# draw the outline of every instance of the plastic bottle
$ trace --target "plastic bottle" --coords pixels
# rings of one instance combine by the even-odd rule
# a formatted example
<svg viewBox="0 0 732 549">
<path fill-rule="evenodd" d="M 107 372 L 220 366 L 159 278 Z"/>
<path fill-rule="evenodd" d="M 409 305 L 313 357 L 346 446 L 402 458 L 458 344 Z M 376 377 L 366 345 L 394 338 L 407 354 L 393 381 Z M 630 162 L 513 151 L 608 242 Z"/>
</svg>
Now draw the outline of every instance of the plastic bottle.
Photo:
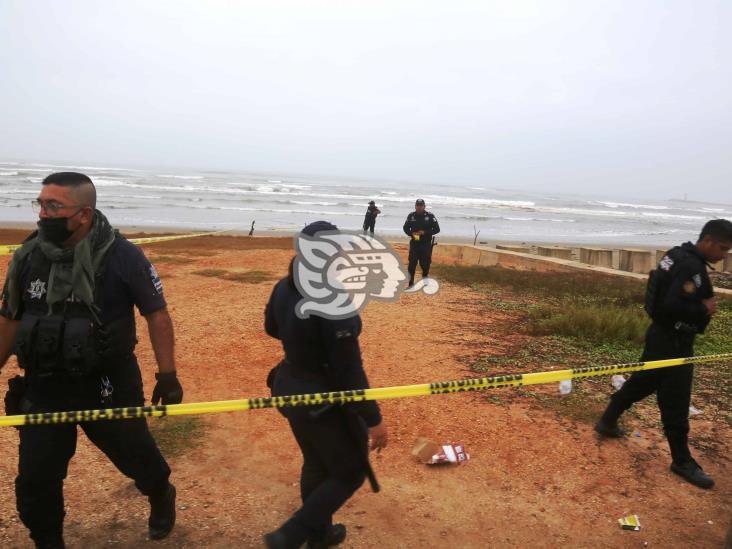
<svg viewBox="0 0 732 549">
<path fill-rule="evenodd" d="M 560 381 L 559 386 L 559 388 L 560 394 L 565 395 L 571 393 L 572 389 L 572 380 L 570 379 L 568 380 L 564 380 Z"/>
</svg>

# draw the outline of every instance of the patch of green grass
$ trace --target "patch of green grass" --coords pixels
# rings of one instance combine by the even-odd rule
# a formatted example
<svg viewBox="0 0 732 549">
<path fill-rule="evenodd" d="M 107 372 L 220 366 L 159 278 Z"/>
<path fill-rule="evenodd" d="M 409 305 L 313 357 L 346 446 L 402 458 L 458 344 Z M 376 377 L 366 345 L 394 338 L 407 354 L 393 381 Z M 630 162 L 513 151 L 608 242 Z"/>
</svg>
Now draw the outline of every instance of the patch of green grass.
<svg viewBox="0 0 732 549">
<path fill-rule="evenodd" d="M 649 322 L 646 314 L 640 306 L 623 306 L 595 303 L 575 303 L 565 299 L 559 306 L 548 305 L 532 308 L 529 314 L 528 332 L 537 335 L 559 335 L 568 336 L 597 343 L 618 342 L 631 342 L 642 345 Z"/>
<path fill-rule="evenodd" d="M 202 269 L 204 270 L 193 271 L 193 274 L 209 277 L 218 278 L 224 278 L 228 271 L 221 269 Z"/>
<path fill-rule="evenodd" d="M 239 272 L 229 272 L 224 278 L 228 280 L 245 283 L 255 284 L 280 279 L 272 273 L 267 271 L 251 270 L 253 271 Z"/>
<path fill-rule="evenodd" d="M 256 284 L 279 279 L 279 277 L 270 272 L 257 270 L 245 271 L 229 271 L 221 269 L 203 269 L 205 270 L 194 271 L 193 274 L 215 278 L 219 278 L 230 281 L 243 283 Z"/>
<path fill-rule="evenodd" d="M 188 264 L 194 262 L 195 260 L 191 258 L 187 257 L 174 256 L 166 255 L 161 255 L 150 258 L 151 263 L 156 264 Z"/>
<path fill-rule="evenodd" d="M 204 419 L 198 416 L 178 416 L 173 417 L 149 418 L 149 424 L 150 430 L 164 456 L 173 457 L 181 455 L 200 446 L 208 426 Z"/>
<path fill-rule="evenodd" d="M 584 272 L 570 273 L 548 273 L 516 270 L 499 267 L 434 265 L 432 269 L 435 277 L 442 281 L 472 287 L 484 285 L 491 285 L 511 288 L 514 293 L 519 294 L 546 297 L 599 300 L 619 305 L 630 304 L 643 304 L 645 286 L 638 280 Z"/>
<path fill-rule="evenodd" d="M 719 288 L 732 289 L 732 274 L 728 273 L 711 273 L 710 277 L 714 287 Z"/>
<path fill-rule="evenodd" d="M 552 335 L 533 339 L 505 355 L 482 355 L 468 363 L 468 367 L 474 372 L 481 375 L 493 375 L 505 373 L 523 373 L 527 372 L 563 369 L 575 367 L 608 364 L 618 364 L 634 362 L 638 360 L 640 353 L 640 346 L 632 343 L 599 344 L 573 337 Z"/>
</svg>

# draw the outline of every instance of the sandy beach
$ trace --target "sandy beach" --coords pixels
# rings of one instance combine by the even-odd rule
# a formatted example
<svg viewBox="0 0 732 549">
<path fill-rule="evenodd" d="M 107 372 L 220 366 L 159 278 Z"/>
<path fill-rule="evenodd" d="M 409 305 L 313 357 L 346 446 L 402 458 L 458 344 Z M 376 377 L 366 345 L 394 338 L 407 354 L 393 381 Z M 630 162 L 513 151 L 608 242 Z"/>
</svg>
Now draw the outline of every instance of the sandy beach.
<svg viewBox="0 0 732 549">
<path fill-rule="evenodd" d="M 390 435 L 389 447 L 372 460 L 383 491 L 373 495 L 365 485 L 335 517 L 349 527 L 345 548 L 450 547 L 720 547 L 729 523 L 732 498 L 728 452 L 732 436 L 730 426 L 708 414 L 692 421 L 692 437 L 699 460 L 718 483 L 712 492 L 694 489 L 668 472 L 669 454 L 653 404 L 642 409 L 653 428 L 641 428 L 638 437 L 600 443 L 588 422 L 568 419 L 525 393 L 537 392 L 549 399 L 560 399 L 556 386 L 520 390 L 508 401 L 495 402 L 486 394 L 467 394 L 385 401 L 381 407 Z M 262 325 L 264 308 L 274 282 L 283 275 L 293 254 L 291 238 L 213 236 L 147 245 L 143 248 L 160 273 L 176 331 L 178 368 L 187 403 L 268 395 L 264 377 L 282 355 L 279 342 L 266 336 Z M 261 535 L 279 525 L 298 507 L 300 454 L 284 419 L 274 410 L 203 416 L 196 441 L 169 459 L 178 491 L 178 522 L 171 536 L 155 547 L 261 547 Z M 364 312 L 361 344 L 365 367 L 373 387 L 413 384 L 475 376 L 465 365 L 475 356 L 528 345 L 531 337 L 515 330 L 512 310 L 491 305 L 473 288 L 444 283 L 436 296 L 404 295 L 398 303 L 371 303 Z M 146 545 L 147 501 L 82 434 L 65 485 L 67 511 L 65 535 L 68 547 L 141 547 Z M 17 431 L 9 428 L 0 430 L 5 456 L 0 465 L 0 547 L 30 547 L 29 538 L 15 511 L 13 485 L 17 463 Z M 472 459 L 464 466 L 429 467 L 415 461 L 409 450 L 420 435 L 442 443 L 463 443 Z M 148 398 L 154 385 L 154 360 L 143 320 L 138 319 L 138 355 Z M 0 243 L 19 243 L 30 226 L 0 229 Z M 638 513 L 644 528 L 639 533 L 621 530 L 616 519 Z M 535 372 L 553 368 L 549 359 L 537 355 L 529 360 Z M 14 357 L 0 375 L 2 388 L 17 371 Z M 9 257 L 0 257 L 0 275 L 4 279 Z M 254 284 L 243 274 L 262 271 Z M 602 404 L 588 403 L 591 412 Z M 606 397 L 612 392 L 608 379 Z"/>
</svg>

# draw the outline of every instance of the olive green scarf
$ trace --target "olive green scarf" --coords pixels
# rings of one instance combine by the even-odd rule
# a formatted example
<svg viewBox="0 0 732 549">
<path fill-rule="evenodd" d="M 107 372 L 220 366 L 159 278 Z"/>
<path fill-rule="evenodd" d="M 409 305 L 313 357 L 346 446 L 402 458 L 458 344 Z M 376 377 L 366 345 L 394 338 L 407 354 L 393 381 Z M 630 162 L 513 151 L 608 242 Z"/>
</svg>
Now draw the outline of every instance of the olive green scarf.
<svg viewBox="0 0 732 549">
<path fill-rule="evenodd" d="M 9 266 L 4 291 L 12 318 L 16 317 L 22 301 L 22 289 L 19 285 L 17 269 L 37 246 L 51 263 L 46 299 L 51 314 L 54 304 L 65 301 L 70 295 L 84 303 L 96 316 L 97 308 L 94 303 L 95 285 L 95 274 L 107 251 L 115 240 L 116 232 L 111 226 L 105 216 L 99 211 L 95 210 L 91 229 L 88 235 L 72 248 L 63 248 L 45 239 L 36 231 L 29 236 L 20 248 L 16 250 Z"/>
</svg>

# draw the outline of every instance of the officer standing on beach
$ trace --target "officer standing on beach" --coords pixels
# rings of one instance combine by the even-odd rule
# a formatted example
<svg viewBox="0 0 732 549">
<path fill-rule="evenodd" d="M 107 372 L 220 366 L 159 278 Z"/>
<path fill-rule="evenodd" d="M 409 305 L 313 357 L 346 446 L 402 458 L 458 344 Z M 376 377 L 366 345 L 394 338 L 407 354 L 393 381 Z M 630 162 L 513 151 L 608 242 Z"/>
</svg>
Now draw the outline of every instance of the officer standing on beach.
<svg viewBox="0 0 732 549">
<path fill-rule="evenodd" d="M 306 542 L 309 549 L 321 549 L 339 544 L 346 538 L 346 526 L 332 523 L 333 514 L 340 509 L 362 484 L 368 473 L 374 491 L 378 489 L 368 461 L 368 438 L 372 449 L 380 450 L 387 445 L 387 432 L 376 401 L 364 401 L 345 405 L 299 406 L 279 409 L 287 419 L 303 456 L 300 484 L 302 506 L 278 529 L 265 535 L 264 542 L 269 549 L 296 549 Z M 359 315 L 340 319 L 332 319 L 311 315 L 307 318 L 297 317 L 296 308 L 302 297 L 295 283 L 292 258 L 288 276 L 275 285 L 265 311 L 265 332 L 282 342 L 285 358 L 270 374 L 268 384 L 276 396 L 368 388 L 368 381 L 363 368 L 358 339 L 362 325 Z M 336 226 L 320 220 L 305 227 L 301 233 L 313 237 L 320 231 L 334 231 Z"/>
<path fill-rule="evenodd" d="M 726 257 L 732 247 L 732 222 L 718 218 L 705 224 L 696 245 L 689 242 L 669 250 L 649 277 L 646 298 L 646 310 L 653 321 L 648 329 L 641 362 L 694 356 L 693 346 L 695 335 L 703 333 L 716 309 L 716 303 L 706 266 Z M 671 470 L 689 482 L 701 488 L 711 488 L 715 483 L 692 458 L 688 444 L 689 423 L 688 419 L 693 375 L 693 364 L 636 372 L 611 398 L 606 410 L 595 426 L 595 430 L 601 435 L 615 438 L 622 437 L 625 432 L 616 424 L 621 414 L 633 404 L 656 392 L 664 430 L 669 443 L 672 459 Z"/>
<path fill-rule="evenodd" d="M 65 172 L 48 175 L 33 206 L 39 214 L 38 228 L 13 255 L 3 290 L 0 314 L 0 368 L 14 351 L 25 376 L 12 378 L 5 400 L 7 415 L 144 405 L 141 375 L 134 352 L 136 341 L 134 305 L 146 320 L 159 369 L 152 403 L 174 404 L 182 401 L 183 392 L 175 373 L 173 328 L 157 273 L 140 249 L 119 235 L 96 207 L 96 189 L 86 174 Z M 76 447 L 77 425 L 72 424 L 25 425 L 20 427 L 19 472 L 15 483 L 18 513 L 38 548 L 62 548 L 64 511 L 63 482 Z M 165 538 L 175 526 L 175 488 L 169 481 L 170 471 L 148 429 L 145 418 L 79 423 L 90 440 L 147 496 L 151 507 L 148 523 L 150 539 Z"/>
<path fill-rule="evenodd" d="M 440 228 L 436 218 L 432 213 L 425 211 L 425 201 L 422 199 L 417 199 L 415 203 L 415 211 L 409 214 L 403 227 L 405 234 L 410 237 L 410 243 L 408 261 L 408 271 L 410 276 L 409 285 L 410 287 L 414 285 L 414 279 L 418 261 L 422 271 L 422 275 L 424 279 L 428 276 L 431 263 L 432 249 L 433 246 L 432 237 L 440 232 Z"/>
<path fill-rule="evenodd" d="M 369 230 L 373 236 L 375 225 L 376 217 L 381 213 L 380 209 L 376 207 L 375 202 L 373 200 L 369 202 L 365 216 L 363 226 L 363 231 L 365 234 Z"/>
</svg>

